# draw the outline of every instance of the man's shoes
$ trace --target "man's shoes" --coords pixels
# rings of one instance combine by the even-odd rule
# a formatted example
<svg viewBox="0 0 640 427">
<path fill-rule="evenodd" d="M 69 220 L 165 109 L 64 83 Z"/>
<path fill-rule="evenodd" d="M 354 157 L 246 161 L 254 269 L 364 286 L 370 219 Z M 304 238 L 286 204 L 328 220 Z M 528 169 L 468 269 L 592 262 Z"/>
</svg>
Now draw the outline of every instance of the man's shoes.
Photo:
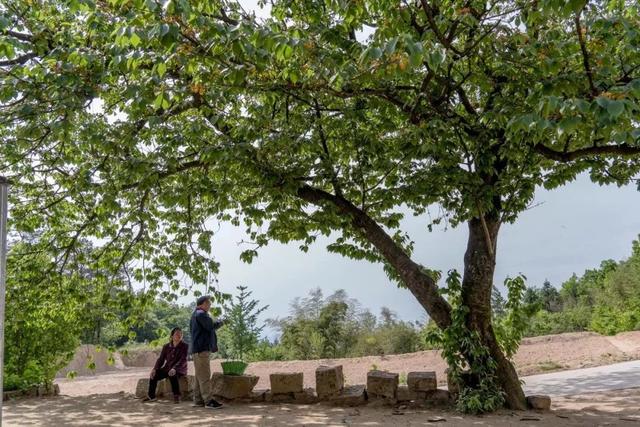
<svg viewBox="0 0 640 427">
<path fill-rule="evenodd" d="M 203 407 L 205 406 L 205 402 L 199 403 L 196 402 L 192 404 L 192 407 Z"/>
<path fill-rule="evenodd" d="M 210 409 L 219 409 L 223 407 L 223 405 L 215 400 L 211 399 L 205 406 L 205 408 Z"/>
<path fill-rule="evenodd" d="M 142 399 L 142 402 L 148 403 L 157 401 L 157 398 L 155 397 L 146 397 Z"/>
</svg>

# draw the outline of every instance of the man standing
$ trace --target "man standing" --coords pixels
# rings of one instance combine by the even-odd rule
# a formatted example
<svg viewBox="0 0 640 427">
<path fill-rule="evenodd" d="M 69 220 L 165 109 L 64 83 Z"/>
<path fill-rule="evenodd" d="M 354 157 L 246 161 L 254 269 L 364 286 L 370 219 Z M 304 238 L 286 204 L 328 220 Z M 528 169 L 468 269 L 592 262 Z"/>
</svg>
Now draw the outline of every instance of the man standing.
<svg viewBox="0 0 640 427">
<path fill-rule="evenodd" d="M 190 324 L 191 341 L 190 346 L 190 351 L 193 356 L 195 371 L 194 398 L 194 405 L 199 407 L 203 406 L 211 409 L 219 409 L 223 405 L 212 398 L 211 385 L 210 354 L 218 351 L 216 330 L 220 328 L 224 323 L 220 320 L 215 321 L 209 316 L 209 311 L 211 307 L 211 300 L 210 296 L 202 296 L 197 299 L 197 306 L 191 317 Z"/>
</svg>

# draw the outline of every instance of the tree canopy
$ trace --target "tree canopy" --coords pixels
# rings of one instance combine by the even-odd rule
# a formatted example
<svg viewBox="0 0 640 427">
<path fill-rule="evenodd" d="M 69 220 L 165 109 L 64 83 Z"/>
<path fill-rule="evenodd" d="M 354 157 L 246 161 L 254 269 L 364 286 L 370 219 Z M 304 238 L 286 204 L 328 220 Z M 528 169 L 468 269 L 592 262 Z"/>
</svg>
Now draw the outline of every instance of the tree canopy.
<svg viewBox="0 0 640 427">
<path fill-rule="evenodd" d="M 169 281 L 176 290 L 178 270 L 200 283 L 218 266 L 208 258 L 212 232 L 206 221 L 211 218 L 250 223 L 257 248 L 271 239 L 313 241 L 317 233 L 344 232 L 330 249 L 355 257 L 381 258 L 370 242 L 345 227 L 345 209 L 356 208 L 388 229 L 397 229 L 401 204 L 420 214 L 436 202 L 444 209 L 432 218 L 436 223 L 444 216 L 455 223 L 498 209 L 503 220 L 512 221 L 530 202 L 536 185 L 556 186 L 589 166 L 595 180 L 625 183 L 638 171 L 637 155 L 640 132 L 635 122 L 640 94 L 638 12 L 635 2 L 607 1 L 484 2 L 275 2 L 270 20 L 259 22 L 234 3 L 166 1 L 45 1 L 31 7 L 21 1 L 7 1 L 3 11 L 1 47 L 7 59 L 2 62 L 2 172 L 17 179 L 19 192 L 13 201 L 17 227 L 33 230 L 45 228 L 61 259 L 80 236 L 92 235 L 105 243 L 97 255 L 117 266 L 134 259 L 149 258 L 147 281 Z M 309 209 L 308 203 L 334 203 L 336 196 L 349 204 L 335 209 Z M 562 167 L 545 159 L 564 161 L 587 158 Z M 407 249 L 410 242 L 399 233 L 394 238 Z M 256 253 L 249 249 L 243 256 L 248 260 Z"/>
</svg>

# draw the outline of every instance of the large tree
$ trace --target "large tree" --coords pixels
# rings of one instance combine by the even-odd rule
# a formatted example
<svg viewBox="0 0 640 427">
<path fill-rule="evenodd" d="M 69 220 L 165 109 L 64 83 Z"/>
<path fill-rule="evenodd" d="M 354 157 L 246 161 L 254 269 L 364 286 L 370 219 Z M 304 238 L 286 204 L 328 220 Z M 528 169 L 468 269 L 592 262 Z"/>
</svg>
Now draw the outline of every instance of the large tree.
<svg viewBox="0 0 640 427">
<path fill-rule="evenodd" d="M 556 187 L 589 169 L 595 181 L 625 184 L 640 171 L 637 119 L 640 92 L 639 5 L 626 1 L 275 1 L 270 19 L 259 23 L 236 3 L 205 1 L 42 1 L 30 6 L 20 1 L 5 1 L 1 28 L 6 59 L 2 61 L 2 171 L 19 182 L 14 202 L 18 228 L 44 231 L 62 261 L 81 236 L 96 236 L 102 244 L 93 261 L 117 269 L 134 261 L 136 279 L 178 291 L 182 273 L 201 284 L 217 266 L 211 257 L 211 219 L 245 224 L 254 246 L 242 254 L 248 261 L 270 240 L 301 241 L 303 250 L 321 234 L 337 233 L 329 249 L 351 257 L 383 263 L 388 274 L 408 288 L 441 329 L 451 327 L 453 309 L 438 288 L 437 275 L 411 258 L 411 240 L 398 229 L 404 213 L 423 214 L 435 205 L 440 207 L 431 222 L 467 223 L 469 234 L 460 294 L 465 326 L 488 352 L 487 361 L 461 348 L 461 355 L 470 365 L 495 363 L 494 374 L 510 407 L 524 408 L 524 396 L 516 373 L 493 332 L 490 303 L 500 225 L 514 221 L 532 200 L 536 186 Z"/>
</svg>

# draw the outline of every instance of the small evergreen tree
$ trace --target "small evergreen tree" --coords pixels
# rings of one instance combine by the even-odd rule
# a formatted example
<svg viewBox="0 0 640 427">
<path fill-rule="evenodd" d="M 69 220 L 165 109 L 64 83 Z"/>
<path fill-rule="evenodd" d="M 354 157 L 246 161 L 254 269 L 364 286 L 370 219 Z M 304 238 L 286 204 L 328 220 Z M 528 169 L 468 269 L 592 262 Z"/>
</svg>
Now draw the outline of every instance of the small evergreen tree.
<svg viewBox="0 0 640 427">
<path fill-rule="evenodd" d="M 246 286 L 237 286 L 239 292 L 235 297 L 235 301 L 231 300 L 225 307 L 226 316 L 226 324 L 222 336 L 227 355 L 237 359 L 242 359 L 258 347 L 260 335 L 265 326 L 264 324 L 259 325 L 258 318 L 260 314 L 268 308 L 268 306 L 258 307 L 260 303 L 258 300 L 251 299 L 252 292 L 248 291 Z"/>
<path fill-rule="evenodd" d="M 492 289 L 492 309 L 495 320 L 501 318 L 505 315 L 505 308 L 506 302 L 499 289 L 494 285 Z"/>
<path fill-rule="evenodd" d="M 562 310 L 562 302 L 560 292 L 546 279 L 541 289 L 540 288 L 540 292 L 542 299 L 543 305 L 543 309 L 549 312 L 558 312 Z"/>
</svg>

